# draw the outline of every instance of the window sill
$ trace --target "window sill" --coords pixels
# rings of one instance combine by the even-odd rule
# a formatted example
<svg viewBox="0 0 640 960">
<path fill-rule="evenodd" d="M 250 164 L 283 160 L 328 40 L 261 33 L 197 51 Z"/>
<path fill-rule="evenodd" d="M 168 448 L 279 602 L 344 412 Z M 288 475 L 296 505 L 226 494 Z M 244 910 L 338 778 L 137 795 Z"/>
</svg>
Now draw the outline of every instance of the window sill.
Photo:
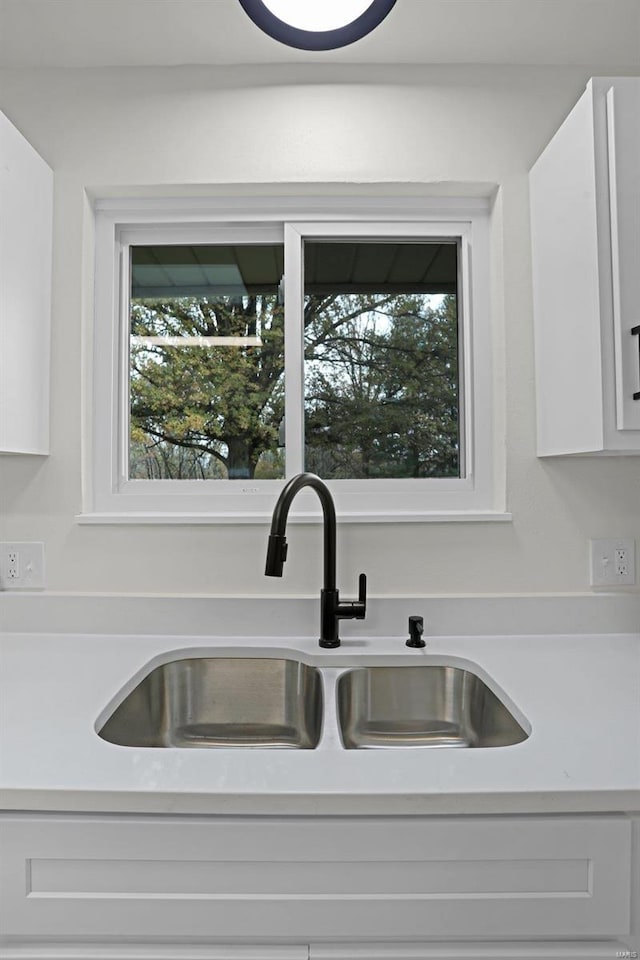
<svg viewBox="0 0 640 960">
<path fill-rule="evenodd" d="M 76 516 L 75 521 L 81 525 L 168 525 L 267 524 L 271 522 L 271 513 L 171 513 L 132 512 L 128 513 L 84 513 Z M 405 513 L 400 512 L 388 513 L 343 513 L 337 517 L 338 523 L 437 523 L 462 522 L 512 522 L 512 513 L 500 511 L 445 511 L 443 512 Z M 291 512 L 288 523 L 306 523 L 313 524 L 322 522 L 322 513 L 299 513 Z"/>
</svg>

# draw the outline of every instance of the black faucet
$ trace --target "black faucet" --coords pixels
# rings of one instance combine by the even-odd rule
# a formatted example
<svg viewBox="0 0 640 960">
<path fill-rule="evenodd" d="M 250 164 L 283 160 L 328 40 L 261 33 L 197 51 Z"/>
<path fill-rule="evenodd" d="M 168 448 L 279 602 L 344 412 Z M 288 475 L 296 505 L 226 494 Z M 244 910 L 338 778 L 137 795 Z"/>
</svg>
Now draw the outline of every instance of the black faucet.
<svg viewBox="0 0 640 960">
<path fill-rule="evenodd" d="M 268 545 L 265 575 L 282 577 L 283 565 L 287 557 L 287 544 L 285 532 L 289 509 L 296 494 L 304 487 L 312 487 L 318 495 L 323 509 L 324 529 L 324 585 L 321 591 L 321 626 L 319 643 L 321 647 L 332 648 L 340 646 L 338 623 L 340 619 L 364 619 L 366 612 L 366 576 L 363 572 L 359 578 L 359 596 L 357 601 L 340 602 L 336 581 L 336 516 L 334 503 L 329 489 L 319 477 L 310 473 L 301 473 L 292 478 L 283 489 L 274 509 Z"/>
</svg>

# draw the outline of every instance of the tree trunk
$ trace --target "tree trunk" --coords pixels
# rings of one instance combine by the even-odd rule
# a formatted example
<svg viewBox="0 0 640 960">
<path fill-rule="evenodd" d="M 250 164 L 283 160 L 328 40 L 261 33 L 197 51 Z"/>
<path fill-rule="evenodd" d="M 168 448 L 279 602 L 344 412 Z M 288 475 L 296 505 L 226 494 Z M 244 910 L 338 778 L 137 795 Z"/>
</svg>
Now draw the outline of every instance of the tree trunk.
<svg viewBox="0 0 640 960">
<path fill-rule="evenodd" d="M 241 437 L 227 439 L 228 453 L 227 461 L 228 479 L 252 479 L 254 474 L 257 461 L 255 454 L 252 448 L 245 438 Z"/>
</svg>

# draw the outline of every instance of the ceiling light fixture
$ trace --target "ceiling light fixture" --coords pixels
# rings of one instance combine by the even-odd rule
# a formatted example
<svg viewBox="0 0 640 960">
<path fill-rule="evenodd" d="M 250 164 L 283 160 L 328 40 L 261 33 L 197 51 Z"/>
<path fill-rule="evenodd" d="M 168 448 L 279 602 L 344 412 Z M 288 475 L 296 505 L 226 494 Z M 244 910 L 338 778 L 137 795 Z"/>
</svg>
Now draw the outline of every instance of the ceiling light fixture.
<svg viewBox="0 0 640 960">
<path fill-rule="evenodd" d="M 304 50 L 319 51 L 340 48 L 361 39 L 377 27 L 389 13 L 397 0 L 303 0 L 240 0 L 242 7 L 254 23 L 272 38 L 289 46 Z"/>
</svg>

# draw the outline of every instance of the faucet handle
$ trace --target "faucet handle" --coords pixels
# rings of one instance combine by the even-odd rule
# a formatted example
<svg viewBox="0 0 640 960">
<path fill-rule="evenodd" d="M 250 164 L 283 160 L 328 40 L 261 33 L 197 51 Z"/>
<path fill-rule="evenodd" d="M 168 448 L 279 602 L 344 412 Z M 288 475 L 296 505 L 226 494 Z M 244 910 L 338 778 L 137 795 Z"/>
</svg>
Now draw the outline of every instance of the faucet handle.
<svg viewBox="0 0 640 960">
<path fill-rule="evenodd" d="M 358 603 L 363 605 L 363 609 L 362 618 L 364 618 L 366 609 L 367 589 L 367 578 L 365 573 L 360 573 L 359 578 Z"/>
<path fill-rule="evenodd" d="M 366 574 L 362 573 L 359 575 L 358 600 L 352 604 L 353 608 L 353 613 L 352 615 L 354 619 L 364 619 L 366 615 L 367 585 L 367 579 Z"/>
<path fill-rule="evenodd" d="M 359 585 L 358 600 L 348 601 L 338 601 L 337 605 L 334 609 L 334 616 L 339 619 L 364 619 L 366 615 L 366 575 L 362 572 L 359 577 Z M 335 595 L 337 600 L 338 593 L 336 590 Z M 323 591 L 324 595 L 328 591 Z"/>
</svg>

